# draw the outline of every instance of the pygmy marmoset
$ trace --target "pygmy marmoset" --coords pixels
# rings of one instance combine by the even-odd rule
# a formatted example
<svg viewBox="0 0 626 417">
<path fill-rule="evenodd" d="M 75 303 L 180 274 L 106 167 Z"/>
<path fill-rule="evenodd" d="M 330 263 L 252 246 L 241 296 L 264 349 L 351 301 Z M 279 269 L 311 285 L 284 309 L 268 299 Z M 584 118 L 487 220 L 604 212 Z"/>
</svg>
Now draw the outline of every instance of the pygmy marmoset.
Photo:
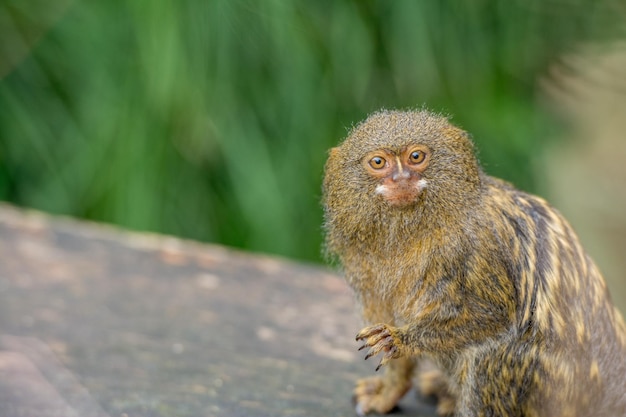
<svg viewBox="0 0 626 417">
<path fill-rule="evenodd" d="M 626 416 L 626 326 L 618 310 L 612 304 L 600 271 L 582 248 L 574 232 L 560 213 L 540 198 L 518 190 L 506 182 L 484 174 L 475 156 L 473 144 L 466 132 L 450 124 L 445 118 L 427 111 L 379 111 L 354 128 L 342 144 L 330 151 L 323 184 L 327 251 L 341 262 L 348 283 L 354 290 L 367 326 L 356 335 L 370 351 L 366 358 L 382 353 L 379 367 L 385 365 L 385 375 L 359 380 L 353 393 L 358 414 L 389 412 L 411 386 L 416 364 L 427 359 L 437 366 L 419 379 L 424 393 L 438 396 L 438 414 L 461 416 Z"/>
</svg>

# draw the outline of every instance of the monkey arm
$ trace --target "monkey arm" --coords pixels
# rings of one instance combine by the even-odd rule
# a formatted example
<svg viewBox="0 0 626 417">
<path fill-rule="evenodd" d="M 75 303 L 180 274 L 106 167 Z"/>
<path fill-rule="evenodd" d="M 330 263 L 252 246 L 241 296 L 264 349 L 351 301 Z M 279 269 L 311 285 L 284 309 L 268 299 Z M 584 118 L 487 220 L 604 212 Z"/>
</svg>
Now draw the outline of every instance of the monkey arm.
<svg viewBox="0 0 626 417">
<path fill-rule="evenodd" d="M 505 275 L 495 275 L 492 272 L 491 279 L 478 278 L 479 274 L 471 274 L 464 279 L 448 280 L 444 285 L 440 279 L 436 288 L 422 295 L 418 301 L 422 306 L 417 313 L 404 321 L 408 324 L 397 327 L 390 322 L 375 324 L 365 328 L 357 335 L 357 340 L 365 341 L 362 348 L 370 348 L 367 358 L 384 353 L 379 367 L 385 364 L 391 359 L 429 354 L 452 356 L 460 350 L 473 344 L 481 343 L 490 338 L 498 337 L 510 328 L 515 313 L 515 304 L 511 286 L 507 285 L 508 280 Z M 429 296 L 428 294 L 446 294 L 441 296 Z"/>
<path fill-rule="evenodd" d="M 470 345 L 483 342 L 488 339 L 497 337 L 508 329 L 508 320 L 504 317 L 497 318 L 490 314 L 481 314 L 464 309 L 455 316 L 443 318 L 439 317 L 435 314 L 428 314 L 403 327 L 397 328 L 395 334 L 405 353 L 411 356 L 421 354 L 452 354 Z"/>
<path fill-rule="evenodd" d="M 412 386 L 412 377 L 415 366 L 415 357 L 398 358 L 385 367 L 385 371 L 383 375 L 359 379 L 353 392 L 353 399 L 358 415 L 364 415 L 373 411 L 384 413 L 390 411 Z M 381 322 L 394 324 L 394 313 L 389 304 L 377 302 L 379 300 L 366 292 L 359 295 L 359 299 L 362 309 L 362 314 L 366 323 L 377 323 Z"/>
<path fill-rule="evenodd" d="M 367 327 L 361 330 L 357 336 L 357 340 L 365 341 L 361 349 L 370 348 L 366 359 L 383 352 L 383 356 L 377 370 L 392 359 L 417 356 L 425 354 L 450 355 L 474 343 L 480 343 L 491 337 L 496 337 L 507 329 L 504 323 L 498 323 L 488 317 L 480 318 L 467 318 L 463 316 L 442 320 L 432 317 L 424 316 L 410 324 L 401 327 L 397 327 L 382 323 Z"/>
</svg>

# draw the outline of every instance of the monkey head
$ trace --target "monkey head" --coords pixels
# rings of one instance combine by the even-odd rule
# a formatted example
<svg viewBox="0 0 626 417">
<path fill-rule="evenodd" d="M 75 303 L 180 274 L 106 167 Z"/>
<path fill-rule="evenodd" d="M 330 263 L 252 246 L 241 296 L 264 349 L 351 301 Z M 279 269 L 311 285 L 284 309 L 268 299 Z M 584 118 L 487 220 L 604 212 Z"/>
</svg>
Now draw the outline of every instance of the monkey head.
<svg viewBox="0 0 626 417">
<path fill-rule="evenodd" d="M 426 111 L 388 111 L 384 110 L 373 114 L 354 128 L 340 145 L 332 149 L 325 167 L 323 190 L 328 249 L 332 252 L 343 246 L 345 238 L 365 242 L 383 231 L 416 228 L 416 224 L 424 234 L 427 228 L 445 228 L 459 224 L 478 202 L 483 175 L 475 156 L 473 143 L 466 132 L 450 124 L 446 118 Z"/>
<path fill-rule="evenodd" d="M 326 194 L 340 193 L 340 198 L 348 198 L 352 204 L 367 201 L 371 204 L 402 208 L 424 203 L 431 198 L 433 204 L 443 204 L 443 208 L 471 197 L 472 193 L 477 194 L 481 172 L 474 154 L 473 144 L 466 132 L 450 124 L 445 117 L 435 115 L 426 111 L 380 111 L 372 115 L 353 129 L 345 140 L 337 147 L 332 149 L 326 168 L 324 187 Z"/>
</svg>

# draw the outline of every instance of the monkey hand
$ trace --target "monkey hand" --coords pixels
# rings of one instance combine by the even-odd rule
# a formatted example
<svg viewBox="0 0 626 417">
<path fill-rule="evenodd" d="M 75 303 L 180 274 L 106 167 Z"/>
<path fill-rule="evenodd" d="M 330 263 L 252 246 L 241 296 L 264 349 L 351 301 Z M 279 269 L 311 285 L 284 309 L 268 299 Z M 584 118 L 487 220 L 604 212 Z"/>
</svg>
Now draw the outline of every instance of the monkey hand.
<svg viewBox="0 0 626 417">
<path fill-rule="evenodd" d="M 377 371 L 391 360 L 402 356 L 404 345 L 400 337 L 401 329 L 383 324 L 379 324 L 366 327 L 359 332 L 356 337 L 356 341 L 364 341 L 364 343 L 359 349 L 371 348 L 364 359 L 367 359 L 380 353 L 384 353 L 375 371 Z"/>
</svg>

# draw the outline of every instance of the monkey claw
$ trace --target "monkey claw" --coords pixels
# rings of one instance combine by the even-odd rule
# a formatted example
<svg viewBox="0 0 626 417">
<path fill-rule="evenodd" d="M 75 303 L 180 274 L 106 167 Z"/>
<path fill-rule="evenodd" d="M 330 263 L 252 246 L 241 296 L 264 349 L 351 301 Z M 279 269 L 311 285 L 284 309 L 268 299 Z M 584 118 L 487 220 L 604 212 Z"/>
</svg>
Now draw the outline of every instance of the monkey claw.
<svg viewBox="0 0 626 417">
<path fill-rule="evenodd" d="M 363 345 L 358 350 L 362 350 L 369 347 L 370 349 L 364 359 L 366 360 L 384 351 L 384 353 L 375 371 L 377 371 L 392 359 L 400 357 L 399 343 L 397 339 L 394 335 L 395 332 L 388 326 L 384 324 L 377 324 L 379 325 L 370 326 L 363 329 L 357 334 L 356 339 L 358 341 L 365 341 Z"/>
</svg>

